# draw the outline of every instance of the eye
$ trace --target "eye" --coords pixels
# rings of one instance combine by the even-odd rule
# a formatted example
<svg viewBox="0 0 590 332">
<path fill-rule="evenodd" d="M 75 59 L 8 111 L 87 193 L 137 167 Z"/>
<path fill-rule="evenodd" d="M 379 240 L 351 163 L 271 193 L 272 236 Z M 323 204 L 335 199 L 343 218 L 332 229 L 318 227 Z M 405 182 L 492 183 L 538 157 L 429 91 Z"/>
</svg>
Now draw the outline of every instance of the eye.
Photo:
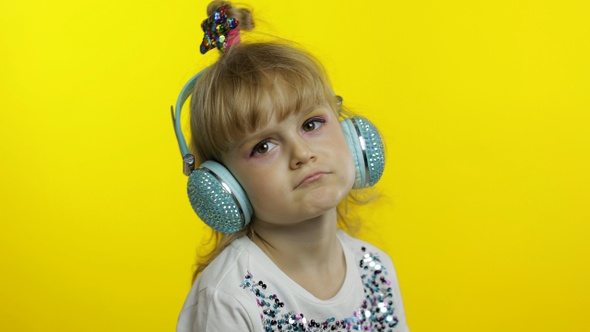
<svg viewBox="0 0 590 332">
<path fill-rule="evenodd" d="M 251 154 L 250 155 L 251 157 L 257 155 L 262 155 L 266 154 L 272 150 L 276 147 L 276 144 L 272 143 L 269 138 L 264 140 L 256 144 L 252 150 Z"/>
<path fill-rule="evenodd" d="M 303 123 L 302 128 L 304 132 L 311 132 L 316 130 L 320 128 L 326 121 L 325 119 L 318 117 L 314 117 L 309 119 L 308 119 Z"/>
</svg>

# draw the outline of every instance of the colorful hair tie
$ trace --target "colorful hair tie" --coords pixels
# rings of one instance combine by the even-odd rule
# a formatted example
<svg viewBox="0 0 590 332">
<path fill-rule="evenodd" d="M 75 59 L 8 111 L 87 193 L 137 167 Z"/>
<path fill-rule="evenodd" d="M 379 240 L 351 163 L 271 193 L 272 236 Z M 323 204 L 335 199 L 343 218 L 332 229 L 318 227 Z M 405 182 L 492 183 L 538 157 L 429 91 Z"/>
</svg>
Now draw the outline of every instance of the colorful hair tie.
<svg viewBox="0 0 590 332">
<path fill-rule="evenodd" d="M 202 22 L 201 27 L 205 34 L 199 51 L 203 54 L 214 48 L 218 48 L 223 53 L 226 49 L 226 48 L 240 41 L 239 35 L 239 31 L 233 29 L 236 29 L 239 23 L 235 18 L 228 18 L 227 13 L 227 4 L 219 8 L 210 16 Z"/>
</svg>

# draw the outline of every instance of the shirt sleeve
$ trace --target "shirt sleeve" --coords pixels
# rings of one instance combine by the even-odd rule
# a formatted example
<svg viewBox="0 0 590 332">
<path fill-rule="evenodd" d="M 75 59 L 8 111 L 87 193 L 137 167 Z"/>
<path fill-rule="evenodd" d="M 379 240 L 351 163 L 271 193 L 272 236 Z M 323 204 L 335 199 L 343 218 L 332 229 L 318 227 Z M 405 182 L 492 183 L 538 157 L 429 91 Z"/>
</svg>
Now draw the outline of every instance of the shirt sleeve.
<svg viewBox="0 0 590 332">
<path fill-rule="evenodd" d="M 177 332 L 216 332 L 239 331 L 256 331 L 252 319 L 252 318 L 242 304 L 235 298 L 228 294 L 216 289 L 207 288 L 200 291 L 197 297 L 197 301 L 191 306 L 186 308 L 181 312 L 177 328 Z"/>
</svg>

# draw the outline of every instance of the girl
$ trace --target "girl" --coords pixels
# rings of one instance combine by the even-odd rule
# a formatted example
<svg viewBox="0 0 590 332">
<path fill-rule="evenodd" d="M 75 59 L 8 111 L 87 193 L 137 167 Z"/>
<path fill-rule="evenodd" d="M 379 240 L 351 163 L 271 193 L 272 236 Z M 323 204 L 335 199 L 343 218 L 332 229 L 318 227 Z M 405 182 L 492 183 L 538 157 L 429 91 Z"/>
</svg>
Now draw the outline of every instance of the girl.
<svg viewBox="0 0 590 332">
<path fill-rule="evenodd" d="M 378 132 L 363 118 L 340 120 L 340 100 L 333 94 L 323 68 L 310 55 L 289 45 L 266 42 L 240 44 L 238 30 L 251 30 L 253 23 L 250 10 L 232 7 L 230 3 L 215 1 L 208 6 L 208 18 L 201 24 L 205 33 L 201 52 L 217 47 L 222 53 L 219 60 L 189 81 L 181 93 L 176 109 L 179 113 L 183 103 L 191 93 L 191 147 L 196 157 L 189 153 L 181 133 L 178 113 L 173 118 L 189 181 L 189 198 L 198 216 L 216 230 L 217 244 L 207 261 L 198 265 L 195 281 L 182 309 L 177 326 L 177 332 L 201 331 L 408 331 L 405 313 L 393 264 L 387 254 L 366 242 L 353 238 L 339 228 L 349 229 L 342 212 L 352 188 L 360 188 L 375 183 L 382 173 L 383 153 Z M 350 141 L 360 129 L 364 136 L 356 143 Z M 203 164 L 194 171 L 195 160 Z"/>
</svg>

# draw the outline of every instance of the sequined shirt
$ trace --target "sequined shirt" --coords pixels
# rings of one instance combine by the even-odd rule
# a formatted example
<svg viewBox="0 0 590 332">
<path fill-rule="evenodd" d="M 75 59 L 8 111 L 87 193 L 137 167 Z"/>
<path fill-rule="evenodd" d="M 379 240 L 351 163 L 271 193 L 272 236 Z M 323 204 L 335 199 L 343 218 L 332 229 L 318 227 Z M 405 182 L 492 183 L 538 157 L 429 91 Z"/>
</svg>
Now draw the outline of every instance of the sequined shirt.
<svg viewBox="0 0 590 332">
<path fill-rule="evenodd" d="M 202 273 L 192 287 L 182 309 L 177 326 L 177 332 L 196 332 L 259 331 L 271 332 L 288 331 L 389 331 L 394 332 L 409 331 L 395 269 L 389 256 L 377 248 L 365 242 L 351 237 L 339 230 L 337 235 L 342 245 L 347 268 L 344 282 L 338 293 L 328 301 L 318 299 L 287 276 L 247 237 L 237 239 L 220 254 Z"/>
</svg>

